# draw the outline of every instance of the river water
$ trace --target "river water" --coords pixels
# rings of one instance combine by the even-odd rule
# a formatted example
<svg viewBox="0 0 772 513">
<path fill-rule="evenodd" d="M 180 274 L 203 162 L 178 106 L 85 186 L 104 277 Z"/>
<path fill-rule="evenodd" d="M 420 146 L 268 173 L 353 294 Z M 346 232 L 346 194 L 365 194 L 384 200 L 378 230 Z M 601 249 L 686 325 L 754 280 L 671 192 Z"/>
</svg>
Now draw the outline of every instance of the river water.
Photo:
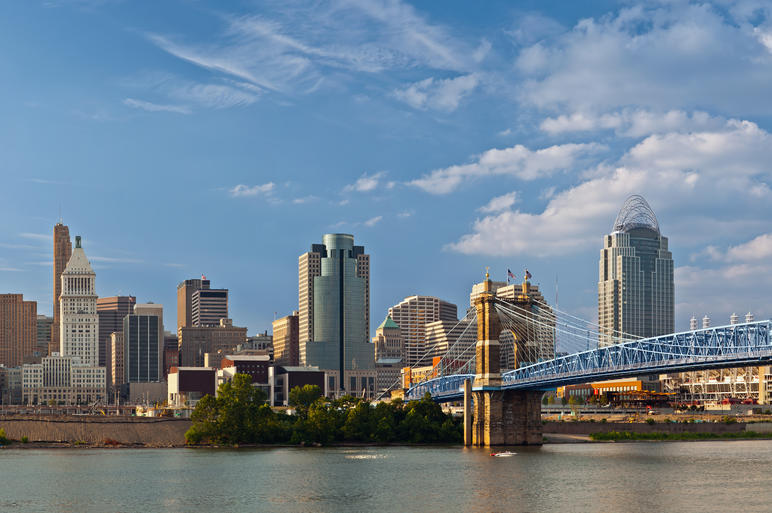
<svg viewBox="0 0 772 513">
<path fill-rule="evenodd" d="M 535 512 L 708 512 L 719 511 L 772 512 L 772 441 L 731 441 L 725 442 L 612 443 L 602 444 L 552 444 L 539 448 L 515 448 L 515 457 L 493 459 L 485 449 L 392 447 L 295 449 L 291 448 L 230 450 L 194 449 L 0 449 L 0 512 L 212 512 L 291 511 L 356 512 L 404 511 Z"/>
</svg>

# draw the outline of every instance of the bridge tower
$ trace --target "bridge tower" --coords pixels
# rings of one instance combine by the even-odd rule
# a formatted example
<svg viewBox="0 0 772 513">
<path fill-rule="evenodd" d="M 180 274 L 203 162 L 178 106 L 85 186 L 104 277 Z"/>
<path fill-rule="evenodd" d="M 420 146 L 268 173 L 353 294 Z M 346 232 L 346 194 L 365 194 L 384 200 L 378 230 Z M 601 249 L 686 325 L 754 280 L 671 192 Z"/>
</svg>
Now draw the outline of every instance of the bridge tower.
<svg viewBox="0 0 772 513">
<path fill-rule="evenodd" d="M 496 297 L 487 271 L 483 289 L 475 301 L 477 316 L 476 373 L 472 386 L 465 385 L 465 445 L 484 447 L 499 445 L 542 445 L 541 404 L 541 392 L 503 390 L 501 384 L 499 335 L 502 329 L 495 305 Z M 470 409 L 469 393 L 471 393 L 473 405 L 473 413 Z"/>
</svg>

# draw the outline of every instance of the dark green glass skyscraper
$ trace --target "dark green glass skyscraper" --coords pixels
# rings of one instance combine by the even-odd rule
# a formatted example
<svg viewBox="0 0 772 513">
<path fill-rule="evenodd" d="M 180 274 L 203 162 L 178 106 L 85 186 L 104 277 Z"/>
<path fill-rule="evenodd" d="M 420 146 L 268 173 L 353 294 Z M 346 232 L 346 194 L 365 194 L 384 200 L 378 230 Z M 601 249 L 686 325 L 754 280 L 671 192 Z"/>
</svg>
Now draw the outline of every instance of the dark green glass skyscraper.
<svg viewBox="0 0 772 513">
<path fill-rule="evenodd" d="M 308 332 L 313 334 L 313 339 L 300 340 L 301 363 L 339 372 L 341 389 L 345 389 L 348 382 L 345 377 L 347 371 L 374 369 L 374 349 L 369 337 L 369 255 L 364 254 L 364 246 L 355 246 L 353 234 L 325 234 L 321 245 L 313 244 L 311 253 L 301 256 L 301 274 L 312 275 L 300 277 L 301 311 L 305 305 L 302 299 L 304 295 L 308 298 L 305 315 L 308 320 Z M 303 262 L 309 259 L 309 255 L 319 262 L 318 266 L 304 266 Z"/>
</svg>

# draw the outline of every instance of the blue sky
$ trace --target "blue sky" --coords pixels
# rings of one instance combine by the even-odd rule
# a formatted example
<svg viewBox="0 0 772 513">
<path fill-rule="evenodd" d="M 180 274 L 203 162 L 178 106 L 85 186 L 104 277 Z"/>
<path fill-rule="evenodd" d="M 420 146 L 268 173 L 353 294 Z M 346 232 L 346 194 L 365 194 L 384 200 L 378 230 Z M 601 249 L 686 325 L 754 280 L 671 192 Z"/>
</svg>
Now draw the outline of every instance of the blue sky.
<svg viewBox="0 0 772 513">
<path fill-rule="evenodd" d="M 434 295 L 466 307 L 470 288 L 490 265 L 494 277 L 503 280 L 509 266 L 519 277 L 526 266 L 551 300 L 558 277 L 561 309 L 594 320 L 597 301 L 597 261 L 602 238 L 628 194 L 643 194 L 654 209 L 676 260 L 676 328 L 687 328 L 689 316 L 707 314 L 722 324 L 732 312 L 771 316 L 772 194 L 772 2 L 751 0 L 736 2 L 420 2 L 368 0 L 319 2 L 51 1 L 0 3 L 0 268 L 0 289 L 39 301 L 39 312 L 51 312 L 51 232 L 60 210 L 73 235 L 80 233 L 96 271 L 99 295 L 129 294 L 165 305 L 166 328 L 174 328 L 176 283 L 205 273 L 216 286 L 231 290 L 231 317 L 252 334 L 269 328 L 275 312 L 282 316 L 297 308 L 297 257 L 328 232 L 349 232 L 372 254 L 371 316 L 376 326 L 390 306 L 409 294 Z"/>
</svg>

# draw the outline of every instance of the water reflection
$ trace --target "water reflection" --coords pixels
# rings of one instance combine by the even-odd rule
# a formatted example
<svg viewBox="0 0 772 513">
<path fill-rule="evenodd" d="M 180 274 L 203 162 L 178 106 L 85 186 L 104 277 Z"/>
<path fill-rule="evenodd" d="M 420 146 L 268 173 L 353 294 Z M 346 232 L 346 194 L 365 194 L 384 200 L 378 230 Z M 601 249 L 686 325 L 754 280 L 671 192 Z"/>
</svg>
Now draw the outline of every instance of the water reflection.
<svg viewBox="0 0 772 513">
<path fill-rule="evenodd" d="M 510 458 L 492 458 L 488 450 L 453 448 L 351 448 L 228 450 L 167 449 L 163 450 L 0 450 L 0 510 L 16 512 L 58 511 L 71 512 L 112 511 L 173 512 L 234 511 L 323 511 L 403 511 L 540 512 L 544 511 L 589 512 L 713 511 L 726 510 L 768 511 L 772 495 L 768 488 L 772 462 L 772 443 L 764 441 L 610 444 L 558 444 L 535 448 L 515 448 L 516 455 Z"/>
</svg>

